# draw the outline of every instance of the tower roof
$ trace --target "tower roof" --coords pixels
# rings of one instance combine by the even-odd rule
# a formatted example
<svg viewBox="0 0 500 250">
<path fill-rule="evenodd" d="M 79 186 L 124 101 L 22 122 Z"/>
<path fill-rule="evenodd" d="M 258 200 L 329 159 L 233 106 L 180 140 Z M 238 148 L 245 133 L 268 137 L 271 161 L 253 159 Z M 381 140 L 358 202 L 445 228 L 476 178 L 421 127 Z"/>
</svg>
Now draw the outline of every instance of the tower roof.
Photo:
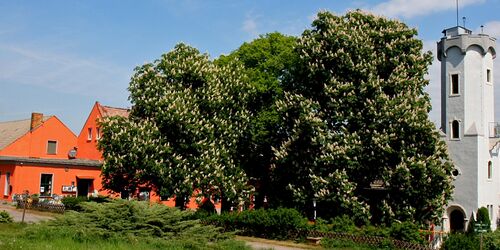
<svg viewBox="0 0 500 250">
<path fill-rule="evenodd" d="M 472 31 L 464 27 L 460 26 L 456 26 L 446 29 L 445 28 L 442 32 L 445 37 L 452 37 L 465 34 L 471 35 L 472 33 Z"/>
</svg>

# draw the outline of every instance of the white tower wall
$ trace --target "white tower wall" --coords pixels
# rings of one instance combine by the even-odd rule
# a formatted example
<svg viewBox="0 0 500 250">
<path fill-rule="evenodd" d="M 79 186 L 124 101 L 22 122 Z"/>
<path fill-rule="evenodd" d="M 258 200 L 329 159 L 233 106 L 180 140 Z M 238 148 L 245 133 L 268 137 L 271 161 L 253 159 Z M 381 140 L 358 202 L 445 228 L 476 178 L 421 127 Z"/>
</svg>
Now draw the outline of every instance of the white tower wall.
<svg viewBox="0 0 500 250">
<path fill-rule="evenodd" d="M 495 39 L 483 34 L 473 35 L 470 30 L 460 27 L 455 27 L 443 31 L 445 35 L 438 44 L 438 58 L 441 62 L 442 102 L 441 124 L 449 150 L 450 156 L 457 170 L 458 174 L 454 182 L 455 189 L 453 198 L 446 211 L 444 227 L 449 230 L 453 223 L 455 229 L 459 228 L 456 219 L 458 210 L 463 216 L 465 229 L 469 220 L 476 212 L 478 208 L 485 207 L 489 210 L 492 228 L 496 230 L 500 200 L 500 162 L 498 156 L 498 146 L 495 153 L 493 147 L 495 140 L 491 138 L 492 125 L 494 121 L 493 60 L 495 56 Z M 458 76 L 458 91 L 453 85 L 452 75 Z M 454 132 L 453 124 L 458 122 L 458 138 Z M 492 168 L 487 167 L 490 161 Z"/>
</svg>

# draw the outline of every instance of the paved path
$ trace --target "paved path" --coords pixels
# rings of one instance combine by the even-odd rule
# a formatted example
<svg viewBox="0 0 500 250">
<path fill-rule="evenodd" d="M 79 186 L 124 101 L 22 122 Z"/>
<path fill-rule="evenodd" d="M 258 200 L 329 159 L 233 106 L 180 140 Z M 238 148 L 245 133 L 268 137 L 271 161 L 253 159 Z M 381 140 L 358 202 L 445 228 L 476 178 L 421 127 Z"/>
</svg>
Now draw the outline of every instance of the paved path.
<svg viewBox="0 0 500 250">
<path fill-rule="evenodd" d="M 31 210 L 26 210 L 25 217 L 25 222 L 35 223 L 41 221 L 53 219 L 54 218 L 48 215 L 42 215 L 35 212 L 34 214 Z M 17 209 L 11 205 L 4 204 L 0 204 L 0 211 L 4 210 L 11 214 L 11 215 L 14 219 L 14 221 L 19 222 L 23 221 L 22 220 L 22 216 L 23 212 L 22 209 Z"/>
<path fill-rule="evenodd" d="M 259 242 L 248 242 L 247 240 L 246 244 L 256 250 L 266 250 L 270 249 L 277 250 L 303 250 L 308 248 L 299 248 L 287 246 L 276 245 L 267 243 Z"/>
<path fill-rule="evenodd" d="M 258 238 L 239 236 L 235 239 L 243 241 L 249 246 L 256 250 L 267 250 L 271 249 L 276 250 L 302 250 L 321 249 L 321 247 L 304 244 L 299 244 L 291 242 L 271 240 Z"/>
</svg>

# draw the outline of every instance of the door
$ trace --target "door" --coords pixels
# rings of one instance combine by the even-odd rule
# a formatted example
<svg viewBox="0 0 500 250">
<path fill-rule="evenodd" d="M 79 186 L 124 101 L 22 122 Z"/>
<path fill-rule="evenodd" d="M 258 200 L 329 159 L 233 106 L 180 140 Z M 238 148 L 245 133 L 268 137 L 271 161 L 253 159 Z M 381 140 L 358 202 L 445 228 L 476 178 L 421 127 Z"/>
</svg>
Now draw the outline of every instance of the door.
<svg viewBox="0 0 500 250">
<path fill-rule="evenodd" d="M 77 179 L 77 196 L 88 197 L 90 187 L 93 181 L 92 179 Z"/>
<path fill-rule="evenodd" d="M 465 218 L 463 213 L 459 210 L 457 208 L 450 213 L 450 231 L 453 232 L 463 232 L 464 230 L 464 218 Z"/>
</svg>

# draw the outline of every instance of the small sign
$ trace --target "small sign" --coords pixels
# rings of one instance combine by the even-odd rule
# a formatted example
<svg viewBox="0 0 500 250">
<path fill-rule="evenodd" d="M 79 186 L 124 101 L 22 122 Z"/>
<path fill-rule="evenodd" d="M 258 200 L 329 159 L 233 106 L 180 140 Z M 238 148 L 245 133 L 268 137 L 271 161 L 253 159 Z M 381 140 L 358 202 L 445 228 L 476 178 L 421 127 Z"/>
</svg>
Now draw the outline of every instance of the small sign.
<svg viewBox="0 0 500 250">
<path fill-rule="evenodd" d="M 474 228 L 475 232 L 482 233 L 488 232 L 487 231 L 488 226 L 489 225 L 485 224 L 478 223 L 474 225 Z"/>
<path fill-rule="evenodd" d="M 74 193 L 78 190 L 76 190 L 76 186 L 69 186 L 63 185 L 62 188 L 62 192 L 67 192 Z"/>
</svg>

